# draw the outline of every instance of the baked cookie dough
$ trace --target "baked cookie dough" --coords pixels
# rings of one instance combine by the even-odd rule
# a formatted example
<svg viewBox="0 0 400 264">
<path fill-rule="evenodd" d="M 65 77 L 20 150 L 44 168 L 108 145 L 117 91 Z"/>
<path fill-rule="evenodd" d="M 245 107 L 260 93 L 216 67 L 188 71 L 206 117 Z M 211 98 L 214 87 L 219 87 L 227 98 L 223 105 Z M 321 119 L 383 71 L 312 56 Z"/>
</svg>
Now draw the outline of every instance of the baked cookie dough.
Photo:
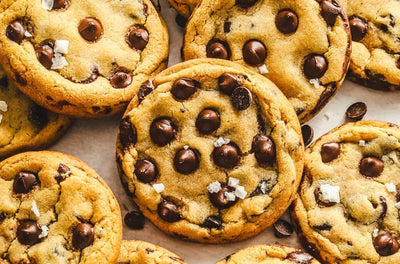
<svg viewBox="0 0 400 264">
<path fill-rule="evenodd" d="M 400 201 L 400 180 L 398 176 L 400 172 L 400 128 L 396 125 L 380 121 L 362 121 L 354 123 L 349 123 L 335 129 L 323 136 L 305 151 L 305 171 L 298 197 L 294 202 L 292 214 L 305 247 L 327 263 L 353 264 L 358 263 L 380 264 L 387 263 L 400 263 L 399 241 L 400 223 L 399 217 Z"/>
<path fill-rule="evenodd" d="M 189 17 L 197 5 L 200 1 L 198 0 L 168 0 L 168 1 L 178 12 L 180 14 L 184 17 L 187 18 Z"/>
<path fill-rule="evenodd" d="M 173 253 L 161 247 L 142 241 L 131 241 L 123 240 L 120 253 L 117 264 L 172 264 L 185 264 L 186 262 L 179 257 Z"/>
<path fill-rule="evenodd" d="M 339 89 L 347 71 L 350 57 L 351 45 L 350 32 L 347 18 L 341 7 L 335 0 L 329 1 L 308 0 L 304 1 L 292 0 L 283 1 L 267 0 L 202 0 L 188 22 L 184 39 L 183 55 L 185 60 L 202 57 L 210 57 L 235 61 L 267 77 L 276 84 L 289 99 L 302 123 L 310 119 L 320 111 Z"/>
<path fill-rule="evenodd" d="M 238 263 L 243 264 L 286 264 L 319 264 L 319 262 L 310 255 L 306 253 L 301 250 L 287 247 L 279 245 L 272 245 L 265 244 L 261 245 L 257 245 L 246 248 L 228 256 L 224 259 L 215 264 L 234 264 Z"/>
<path fill-rule="evenodd" d="M 16 84 L 18 88 L 39 104 L 55 112 L 73 116 L 93 118 L 112 115 L 124 109 L 142 82 L 166 67 L 168 52 L 168 33 L 164 23 L 158 15 L 150 0 L 73 1 L 69 0 L 19 0 L 13 1 L 5 0 L 0 3 L 0 24 L 0 45 L 1 53 L 0 60 L 9 76 Z"/>
<path fill-rule="evenodd" d="M 381 90 L 395 90 L 400 88 L 400 44 L 399 40 L 400 34 L 400 2 L 396 0 L 360 0 L 358 1 L 348 1 L 347 6 L 347 11 L 353 42 L 353 49 L 348 76 L 349 79 L 368 87 Z"/>
<path fill-rule="evenodd" d="M 28 152 L 16 155 L 0 162 L 0 263 L 11 264 L 17 264 L 24 263 L 28 264 L 85 263 L 116 263 L 120 249 L 122 236 L 122 228 L 121 215 L 118 204 L 111 190 L 95 171 L 79 160 L 70 156 L 56 152 L 41 151 L 43 152 Z"/>
<path fill-rule="evenodd" d="M 274 84 L 264 77 L 232 62 L 214 59 L 200 59 L 178 64 L 168 69 L 143 84 L 129 106 L 121 122 L 117 145 L 117 158 L 122 181 L 134 201 L 138 204 L 144 215 L 163 231 L 179 238 L 207 243 L 219 243 L 243 240 L 259 233 L 274 223 L 285 211 L 294 197 L 302 172 L 303 144 L 298 120 L 290 104 Z"/>
<path fill-rule="evenodd" d="M 71 118 L 53 113 L 39 106 L 21 93 L 8 79 L 0 65 L 0 156 L 0 160 L 22 151 L 43 148 L 51 144 L 64 134 L 72 122 Z"/>
</svg>

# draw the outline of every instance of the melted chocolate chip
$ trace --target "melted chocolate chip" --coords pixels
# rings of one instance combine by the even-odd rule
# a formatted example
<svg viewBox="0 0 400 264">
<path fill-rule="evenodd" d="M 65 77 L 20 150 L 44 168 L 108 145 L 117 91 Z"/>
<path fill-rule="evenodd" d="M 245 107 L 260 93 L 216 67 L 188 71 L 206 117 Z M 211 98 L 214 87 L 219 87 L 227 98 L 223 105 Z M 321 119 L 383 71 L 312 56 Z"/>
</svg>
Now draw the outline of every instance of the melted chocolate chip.
<svg viewBox="0 0 400 264">
<path fill-rule="evenodd" d="M 145 97 L 151 93 L 154 89 L 154 86 L 152 81 L 150 80 L 146 80 L 148 81 L 143 82 L 140 87 L 137 95 L 138 97 L 139 103 L 143 101 Z"/>
<path fill-rule="evenodd" d="M 200 161 L 199 160 L 199 155 L 197 151 L 193 149 L 189 148 L 187 149 L 182 149 L 178 150 L 174 158 L 174 166 L 175 170 L 182 174 L 186 174 L 184 175 L 190 174 L 197 170 L 199 166 Z"/>
<path fill-rule="evenodd" d="M 300 250 L 296 251 L 294 251 L 288 254 L 286 258 L 287 259 L 299 264 L 311 264 L 314 259 L 311 255 Z"/>
<path fill-rule="evenodd" d="M 137 133 L 136 129 L 131 123 L 129 119 L 129 117 L 125 117 L 121 122 L 119 128 L 119 139 L 123 147 L 126 148 L 131 145 L 132 145 L 136 144 L 137 140 Z"/>
<path fill-rule="evenodd" d="M 241 84 L 237 78 L 237 77 L 233 75 L 228 73 L 225 73 L 221 75 L 218 80 L 219 90 L 224 93 L 228 95 L 231 95 L 234 90 L 241 85 Z"/>
<path fill-rule="evenodd" d="M 376 251 L 382 256 L 387 256 L 392 255 L 398 252 L 399 248 L 399 246 L 398 242 L 395 237 L 388 233 L 379 235 L 374 239 L 373 244 Z"/>
<path fill-rule="evenodd" d="M 177 132 L 177 128 L 176 126 L 169 118 L 165 117 L 160 117 L 162 118 L 157 118 L 151 125 L 150 130 L 150 134 L 152 141 L 156 144 L 161 147 L 166 145 L 175 139 Z"/>
<path fill-rule="evenodd" d="M 111 75 L 110 79 L 110 83 L 112 86 L 113 87 L 118 89 L 121 88 L 125 88 L 131 84 L 132 80 L 132 76 L 128 73 L 122 71 L 118 71 Z"/>
<path fill-rule="evenodd" d="M 218 230 L 222 229 L 222 220 L 220 216 L 208 216 L 203 223 L 202 226 L 211 229 L 218 229 Z"/>
<path fill-rule="evenodd" d="M 218 192 L 212 193 L 209 192 L 209 197 L 210 201 L 213 205 L 219 209 L 225 209 L 230 207 L 235 204 L 238 200 L 236 196 L 234 196 L 236 200 L 227 200 L 226 193 L 231 192 L 229 193 L 234 193 L 235 189 L 234 187 L 228 186 L 224 183 L 221 183 L 221 188 Z"/>
<path fill-rule="evenodd" d="M 30 220 L 21 220 L 17 228 L 17 236 L 18 240 L 21 244 L 28 245 L 32 246 L 40 241 L 39 237 L 42 232 L 42 230 L 36 221 Z"/>
<path fill-rule="evenodd" d="M 285 34 L 289 34 L 294 32 L 297 30 L 298 24 L 298 19 L 297 14 L 290 10 L 281 10 L 277 15 L 275 21 L 276 26 L 278 30 Z"/>
<path fill-rule="evenodd" d="M 350 27 L 351 31 L 352 40 L 358 42 L 362 40 L 364 38 L 368 31 L 368 25 L 365 21 L 360 18 L 356 17 L 351 17 L 349 20 Z"/>
<path fill-rule="evenodd" d="M 50 69 L 52 65 L 52 59 L 54 54 L 53 47 L 48 44 L 42 44 L 37 47 L 36 46 L 35 52 L 36 56 L 39 61 L 46 69 Z"/>
<path fill-rule="evenodd" d="M 70 174 L 70 168 L 64 164 L 60 163 L 58 168 L 57 171 L 57 176 L 56 174 L 55 178 L 57 181 L 59 183 L 63 181 L 64 181 L 68 174 Z"/>
<path fill-rule="evenodd" d="M 81 250 L 93 244 L 94 240 L 94 226 L 89 223 L 79 223 L 73 230 L 72 239 L 72 243 L 75 248 L 79 250 Z"/>
<path fill-rule="evenodd" d="M 322 199 L 322 194 L 319 187 L 314 190 L 314 196 L 317 203 L 322 206 L 326 207 L 330 207 L 335 205 L 336 204 L 335 202 L 325 201 Z"/>
<path fill-rule="evenodd" d="M 306 147 L 312 142 L 314 134 L 313 128 L 308 125 L 304 125 L 301 127 L 302 135 L 303 139 L 305 147 Z"/>
<path fill-rule="evenodd" d="M 358 102 L 351 105 L 347 108 L 346 113 L 347 118 L 352 119 L 350 120 L 358 121 L 362 119 L 366 113 L 367 111 L 367 107 L 365 103 L 361 102 Z"/>
<path fill-rule="evenodd" d="M 250 106 L 253 99 L 252 98 L 252 94 L 250 90 L 244 87 L 238 87 L 232 92 L 231 99 L 232 104 L 237 110 L 241 111 L 246 109 Z"/>
<path fill-rule="evenodd" d="M 195 124 L 198 130 L 201 134 L 210 134 L 215 131 L 219 128 L 221 123 L 220 116 L 218 112 L 212 109 L 204 109 L 204 110 L 200 112 L 196 120 L 196 124 Z"/>
<path fill-rule="evenodd" d="M 246 63 L 252 66 L 258 66 L 263 65 L 267 55 L 267 51 L 265 45 L 261 42 L 257 40 L 249 40 L 243 47 L 242 54 L 243 52 L 243 58 Z"/>
<path fill-rule="evenodd" d="M 9 24 L 6 29 L 6 36 L 11 40 L 19 44 L 21 44 L 25 36 L 26 29 L 21 20 L 15 20 Z"/>
<path fill-rule="evenodd" d="M 258 0 L 236 0 L 236 5 L 237 5 L 243 8 L 247 8 L 255 4 Z"/>
<path fill-rule="evenodd" d="M 339 156 L 340 152 L 340 146 L 338 143 L 334 142 L 329 142 L 331 143 L 326 143 L 321 146 L 321 153 L 320 151 L 322 162 L 325 163 L 329 162 L 335 159 Z"/>
<path fill-rule="evenodd" d="M 280 219 L 276 221 L 273 226 L 274 228 L 274 233 L 276 237 L 281 238 L 285 238 L 291 236 L 293 233 L 293 228 L 291 224 L 284 220 Z"/>
<path fill-rule="evenodd" d="M 135 165 L 135 174 L 139 181 L 143 182 L 144 183 L 150 183 L 156 181 L 158 175 L 158 171 L 157 167 L 152 161 L 144 159 L 140 160 L 138 160 Z"/>
<path fill-rule="evenodd" d="M 68 3 L 67 0 L 54 0 L 52 9 L 54 10 L 59 9 L 65 8 L 66 7 Z"/>
<path fill-rule="evenodd" d="M 180 78 L 175 81 L 172 86 L 171 91 L 171 92 L 176 99 L 181 100 L 186 100 L 190 98 L 197 90 L 198 87 L 200 86 L 198 82 L 192 79 L 188 78 Z"/>
<path fill-rule="evenodd" d="M 28 115 L 28 118 L 33 124 L 41 129 L 45 127 L 48 123 L 48 111 L 40 106 L 35 104 L 35 105 L 32 106 Z"/>
<path fill-rule="evenodd" d="M 361 174 L 367 177 L 377 177 L 382 173 L 384 166 L 383 162 L 379 159 L 374 157 L 366 157 L 362 159 L 360 163 L 359 168 Z"/>
<path fill-rule="evenodd" d="M 165 200 L 164 200 L 158 204 L 158 213 L 161 219 L 162 219 L 167 222 L 176 222 L 180 220 L 181 218 L 179 209 L 177 205 L 172 202 Z"/>
<path fill-rule="evenodd" d="M 273 142 L 270 138 L 263 134 L 258 134 L 253 138 L 252 145 L 252 152 L 255 153 L 255 156 L 258 163 L 260 166 L 270 165 L 274 163 L 276 159 L 276 153 L 275 146 Z"/>
<path fill-rule="evenodd" d="M 187 19 L 183 16 L 181 14 L 177 14 L 175 18 L 175 23 L 176 21 L 177 25 L 183 28 L 185 27 L 187 23 Z"/>
<path fill-rule="evenodd" d="M 127 213 L 124 218 L 124 222 L 128 227 L 132 229 L 137 230 L 143 229 L 145 221 L 145 218 L 143 214 L 140 210 L 134 210 Z"/>
<path fill-rule="evenodd" d="M 321 12 L 323 17 L 329 26 L 334 26 L 337 16 L 342 12 L 341 8 L 338 3 L 334 1 L 335 2 L 326 1 L 322 1 L 321 3 L 321 7 L 322 11 Z"/>
<path fill-rule="evenodd" d="M 239 164 L 241 159 L 240 155 L 240 151 L 237 147 L 232 144 L 226 144 L 228 145 L 223 145 L 220 147 L 216 147 L 212 153 L 215 164 L 226 169 L 231 169 L 238 165 Z"/>
<path fill-rule="evenodd" d="M 139 27 L 133 27 L 128 34 L 127 38 L 127 42 L 130 47 L 139 50 L 143 50 L 147 45 L 149 41 L 149 34 L 147 30 Z"/>
<path fill-rule="evenodd" d="M 102 36 L 103 32 L 103 28 L 101 24 L 97 19 L 93 18 L 86 18 L 82 20 L 81 19 L 79 26 L 78 25 L 78 30 L 81 36 L 86 40 L 90 42 L 94 42 L 98 40 Z"/>
<path fill-rule="evenodd" d="M 303 69 L 304 71 L 305 76 L 309 79 L 317 79 L 323 76 L 327 70 L 328 66 L 328 62 L 326 60 L 324 56 L 315 54 L 311 54 L 313 55 L 308 56 L 304 63 Z"/>
<path fill-rule="evenodd" d="M 36 175 L 30 172 L 19 172 L 15 177 L 14 179 L 13 188 L 14 193 L 18 193 L 17 194 L 21 193 L 25 194 L 30 192 L 34 187 L 35 186 L 39 184 L 39 181 Z"/>
<path fill-rule="evenodd" d="M 206 56 L 209 58 L 215 58 L 229 60 L 231 55 L 230 54 L 230 49 L 227 43 L 219 40 L 212 40 L 207 44 L 206 51 Z"/>
</svg>

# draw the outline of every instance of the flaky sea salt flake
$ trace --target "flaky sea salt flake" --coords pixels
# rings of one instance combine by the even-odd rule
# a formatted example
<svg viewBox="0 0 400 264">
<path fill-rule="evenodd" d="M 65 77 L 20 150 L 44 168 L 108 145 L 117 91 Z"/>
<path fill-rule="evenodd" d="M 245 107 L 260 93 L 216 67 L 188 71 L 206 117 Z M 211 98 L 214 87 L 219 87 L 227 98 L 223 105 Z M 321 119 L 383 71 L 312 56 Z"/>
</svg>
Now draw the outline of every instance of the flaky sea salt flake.
<svg viewBox="0 0 400 264">
<path fill-rule="evenodd" d="M 39 218 L 40 217 L 40 213 L 38 209 L 37 204 L 35 200 L 33 200 L 32 203 L 32 207 L 31 209 L 32 211 L 36 216 L 37 217 Z"/>
<path fill-rule="evenodd" d="M 310 84 L 314 85 L 315 88 L 319 88 L 320 84 L 318 79 L 312 79 L 308 82 L 310 82 Z"/>
<path fill-rule="evenodd" d="M 379 229 L 374 229 L 373 234 L 372 234 L 375 239 L 378 235 Z"/>
<path fill-rule="evenodd" d="M 258 67 L 260 74 L 268 74 L 269 72 L 267 67 L 264 63 L 262 66 Z"/>
<path fill-rule="evenodd" d="M 214 142 L 214 146 L 216 147 L 220 147 L 224 145 L 226 145 L 230 143 L 230 139 L 225 138 L 221 137 L 220 137 Z"/>
<path fill-rule="evenodd" d="M 4 101 L 0 101 L 0 111 L 5 112 L 7 112 L 8 108 L 8 106 L 6 102 Z"/>
<path fill-rule="evenodd" d="M 52 10 L 52 9 L 54 5 L 54 0 L 42 0 L 42 8 L 46 9 L 47 10 Z"/>
<path fill-rule="evenodd" d="M 24 36 L 28 38 L 32 37 L 32 34 L 28 31 L 27 30 L 24 32 Z"/>
<path fill-rule="evenodd" d="M 165 190 L 165 186 L 161 183 L 157 184 L 153 184 L 153 187 L 157 193 L 160 193 Z"/>
<path fill-rule="evenodd" d="M 44 225 L 45 226 L 41 226 L 42 232 L 38 237 L 39 239 L 47 237 L 49 232 L 49 228 L 48 227 Z"/>
<path fill-rule="evenodd" d="M 396 193 L 396 185 L 395 185 L 392 183 L 385 183 L 386 188 L 389 193 Z"/>
<path fill-rule="evenodd" d="M 66 66 L 68 66 L 68 63 L 63 55 L 59 53 L 55 53 L 54 57 L 52 59 L 52 64 L 51 69 L 53 70 L 57 69 L 61 69 Z"/>
<path fill-rule="evenodd" d="M 245 199 L 245 198 L 247 194 L 247 193 L 244 188 L 243 186 L 237 186 L 235 192 L 236 197 L 240 198 L 241 199 Z"/>
<path fill-rule="evenodd" d="M 329 201 L 330 202 L 339 203 L 340 201 L 340 188 L 339 186 L 335 186 L 328 184 L 322 184 L 320 187 L 320 192 L 321 190 L 323 200 Z"/>
<path fill-rule="evenodd" d="M 365 142 L 366 144 L 365 140 L 359 140 L 359 146 L 365 146 Z"/>
<path fill-rule="evenodd" d="M 233 187 L 237 187 L 239 183 L 239 179 L 233 177 L 229 177 L 228 182 L 228 186 Z"/>
<path fill-rule="evenodd" d="M 56 53 L 67 54 L 68 52 L 69 45 L 69 41 L 67 40 L 56 40 L 54 46 L 54 52 Z"/>
<path fill-rule="evenodd" d="M 231 192 L 225 192 L 225 199 L 228 201 L 234 201 L 236 200 L 236 196 L 235 193 Z"/>
<path fill-rule="evenodd" d="M 220 191 L 221 189 L 221 183 L 217 181 L 211 183 L 207 186 L 207 190 L 210 192 L 208 193 L 216 193 Z"/>
</svg>

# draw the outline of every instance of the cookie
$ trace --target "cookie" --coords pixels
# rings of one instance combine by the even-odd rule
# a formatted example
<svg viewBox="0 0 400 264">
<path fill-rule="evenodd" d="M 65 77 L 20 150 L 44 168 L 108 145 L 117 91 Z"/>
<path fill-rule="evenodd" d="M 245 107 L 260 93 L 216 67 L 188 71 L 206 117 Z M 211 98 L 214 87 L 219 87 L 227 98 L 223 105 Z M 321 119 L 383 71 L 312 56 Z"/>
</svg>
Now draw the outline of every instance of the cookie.
<svg viewBox="0 0 400 264">
<path fill-rule="evenodd" d="M 274 264 L 286 263 L 287 264 L 291 263 L 302 264 L 319 264 L 319 262 L 310 255 L 306 253 L 301 250 L 287 247 L 279 245 L 270 245 L 265 244 L 261 245 L 257 245 L 246 248 L 228 256 L 224 259 L 215 264 L 233 264 L 237 263 L 246 264 L 253 264 L 257 263 Z"/>
<path fill-rule="evenodd" d="M 341 85 L 348 68 L 351 47 L 350 32 L 347 18 L 341 7 L 335 0 L 329 1 L 321 1 L 311 0 L 303 1 L 291 0 L 285 1 L 263 0 L 204 0 L 197 7 L 187 25 L 184 40 L 183 54 L 185 60 L 202 57 L 210 57 L 235 61 L 267 77 L 280 88 L 292 104 L 302 123 L 310 119 L 320 111 L 334 95 Z"/>
<path fill-rule="evenodd" d="M 131 241 L 123 240 L 122 243 L 121 250 L 117 264 L 133 264 L 137 263 L 146 264 L 185 264 L 186 262 L 179 257 L 173 253 L 161 247 L 142 241 Z"/>
<path fill-rule="evenodd" d="M 305 247 L 327 263 L 367 263 L 371 264 L 400 263 L 399 241 L 400 225 L 399 215 L 400 203 L 400 181 L 398 175 L 400 171 L 400 126 L 380 121 L 360 121 L 355 123 L 349 123 L 335 129 L 323 136 L 305 151 L 305 171 L 298 197 L 293 204 L 292 214 Z"/>
<path fill-rule="evenodd" d="M 257 234 L 274 223 L 284 212 L 293 199 L 299 183 L 302 170 L 303 144 L 298 120 L 288 101 L 271 81 L 239 65 L 228 61 L 212 59 L 200 59 L 179 64 L 168 69 L 143 84 L 129 106 L 121 122 L 117 146 L 117 158 L 123 183 L 134 201 L 138 204 L 144 215 L 163 231 L 179 238 L 207 243 L 219 243 L 243 240 Z"/>
<path fill-rule="evenodd" d="M 71 118 L 53 113 L 39 106 L 21 93 L 7 77 L 0 66 L 0 69 L 0 148 L 0 160 L 22 151 L 43 148 L 51 144 L 64 134 L 72 122 Z"/>
<path fill-rule="evenodd" d="M 347 11 L 353 42 L 353 51 L 350 64 L 350 69 L 347 77 L 351 80 L 371 88 L 382 90 L 395 90 L 400 88 L 400 45 L 399 41 L 400 29 L 400 2 L 393 0 L 386 0 L 382 1 L 378 0 L 365 0 L 361 1 L 348 1 L 347 6 Z"/>
<path fill-rule="evenodd" d="M 168 1 L 171 5 L 173 7 L 178 11 L 178 13 L 182 15 L 183 17 L 188 18 L 191 14 L 199 2 L 199 0 L 168 0 Z"/>
<path fill-rule="evenodd" d="M 97 118 L 112 115 L 123 110 L 136 92 L 140 83 L 166 67 L 168 52 L 168 33 L 164 23 L 158 15 L 150 0 L 75 1 L 65 0 L 45 0 L 37 1 L 19 0 L 17 1 L 3 1 L 0 6 L 6 10 L 0 13 L 0 39 L 1 53 L 0 60 L 9 76 L 13 79 L 19 89 L 39 104 L 52 111 L 77 117 Z"/>
<path fill-rule="evenodd" d="M 28 152 L 16 155 L 0 162 L 0 235 L 0 262 L 5 264 L 18 263 L 44 264 L 51 263 L 116 263 L 120 248 L 122 236 L 122 228 L 121 215 L 118 204 L 111 190 L 95 171 L 81 161 L 68 155 L 56 152 L 43 151 L 41 152 Z"/>
</svg>

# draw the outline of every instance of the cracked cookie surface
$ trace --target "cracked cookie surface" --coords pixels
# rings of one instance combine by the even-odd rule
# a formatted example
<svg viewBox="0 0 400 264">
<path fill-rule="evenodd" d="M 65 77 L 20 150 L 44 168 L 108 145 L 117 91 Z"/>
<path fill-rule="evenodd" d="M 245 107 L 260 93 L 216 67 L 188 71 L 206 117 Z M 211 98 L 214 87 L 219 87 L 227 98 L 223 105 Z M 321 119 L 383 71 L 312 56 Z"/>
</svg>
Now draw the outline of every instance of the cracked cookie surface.
<svg viewBox="0 0 400 264">
<path fill-rule="evenodd" d="M 123 240 L 120 253 L 117 264 L 134 264 L 138 263 L 143 264 L 185 264 L 185 262 L 179 257 L 173 253 L 163 248 L 144 241 L 133 241 Z"/>
<path fill-rule="evenodd" d="M 208 57 L 224 59 L 235 61 L 266 76 L 278 86 L 291 102 L 297 113 L 301 122 L 305 122 L 317 114 L 326 103 L 330 100 L 340 87 L 348 68 L 351 47 L 350 32 L 347 18 L 339 4 L 335 1 L 323 1 L 309 0 L 305 1 L 289 0 L 282 1 L 264 0 L 245 1 L 241 0 L 204 0 L 198 6 L 188 22 L 184 39 L 183 55 L 185 60 L 202 57 Z"/>
<path fill-rule="evenodd" d="M 400 263 L 399 236 L 400 183 L 398 175 L 400 171 L 400 128 L 395 125 L 380 121 L 362 121 L 354 123 L 349 123 L 335 129 L 323 136 L 306 150 L 304 175 L 297 199 L 293 203 L 292 215 L 297 225 L 299 235 L 304 243 L 305 247 L 328 263 L 363 263 L 367 264 L 388 263 Z"/>
<path fill-rule="evenodd" d="M 151 76 L 165 68 L 168 55 L 168 34 L 165 24 L 158 15 L 150 0 L 75 1 L 63 0 L 12 1 L 6 0 L 0 3 L 0 41 L 1 53 L 0 60 L 9 76 L 14 80 L 18 88 L 39 104 L 55 112 L 78 117 L 102 117 L 111 115 L 123 110 L 137 90 L 138 85 Z"/>
<path fill-rule="evenodd" d="M 246 264 L 252 264 L 256 263 L 265 264 L 293 264 L 297 263 L 304 264 L 319 264 L 319 262 L 310 255 L 306 253 L 301 250 L 283 246 L 279 245 L 272 245 L 265 244 L 261 245 L 257 245 L 246 248 L 239 251 L 228 256 L 224 259 L 215 264 L 233 264 L 237 263 Z"/>
<path fill-rule="evenodd" d="M 0 66 L 0 103 L 2 106 L 0 110 L 1 119 L 0 124 L 0 160 L 19 152 L 41 148 L 48 146 L 64 134 L 72 122 L 71 118 L 53 113 L 37 105 L 27 97 L 21 93 L 7 77 Z"/>
<path fill-rule="evenodd" d="M 347 1 L 347 9 L 353 42 L 353 49 L 348 76 L 350 80 L 360 83 L 368 87 L 381 90 L 393 90 L 400 89 L 400 44 L 399 40 L 400 34 L 400 2 L 395 0 L 360 0 L 358 1 Z"/>
<path fill-rule="evenodd" d="M 0 235 L 0 263 L 30 263 L 34 264 L 47 263 L 115 263 L 119 253 L 122 235 L 122 225 L 119 207 L 117 202 L 109 188 L 96 172 L 81 161 L 68 155 L 55 152 L 42 151 L 40 152 L 28 152 L 16 155 L 5 160 L 0 163 Z"/>
<path fill-rule="evenodd" d="M 274 223 L 286 209 L 294 197 L 301 176 L 303 147 L 298 120 L 289 102 L 271 81 L 237 64 L 224 60 L 210 59 L 198 59 L 173 66 L 142 85 L 137 96 L 131 102 L 120 125 L 117 147 L 117 158 L 122 181 L 134 201 L 138 204 L 144 215 L 163 231 L 182 239 L 210 243 L 238 241 L 254 236 Z"/>
</svg>

